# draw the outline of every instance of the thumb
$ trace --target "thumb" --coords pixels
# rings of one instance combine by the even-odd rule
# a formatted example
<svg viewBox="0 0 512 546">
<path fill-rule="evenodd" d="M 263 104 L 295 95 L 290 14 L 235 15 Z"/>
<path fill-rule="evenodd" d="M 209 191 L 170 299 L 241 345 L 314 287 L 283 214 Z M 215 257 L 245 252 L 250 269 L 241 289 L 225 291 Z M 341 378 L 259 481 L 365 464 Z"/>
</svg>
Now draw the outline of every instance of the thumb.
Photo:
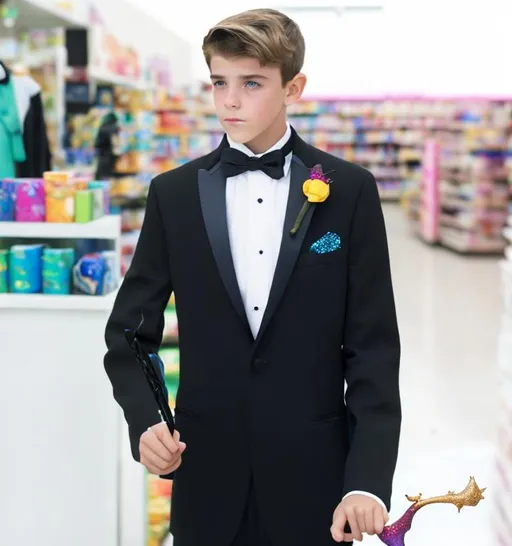
<svg viewBox="0 0 512 546">
<path fill-rule="evenodd" d="M 333 539 L 337 542 L 342 542 L 344 538 L 344 531 L 345 525 L 347 521 L 347 517 L 345 511 L 340 506 L 335 512 L 333 519 L 333 523 L 331 527 L 331 532 Z"/>
<path fill-rule="evenodd" d="M 180 434 L 178 430 L 175 430 L 173 437 L 174 440 L 180 452 L 183 453 L 183 452 L 186 448 L 186 443 L 180 441 Z"/>
</svg>

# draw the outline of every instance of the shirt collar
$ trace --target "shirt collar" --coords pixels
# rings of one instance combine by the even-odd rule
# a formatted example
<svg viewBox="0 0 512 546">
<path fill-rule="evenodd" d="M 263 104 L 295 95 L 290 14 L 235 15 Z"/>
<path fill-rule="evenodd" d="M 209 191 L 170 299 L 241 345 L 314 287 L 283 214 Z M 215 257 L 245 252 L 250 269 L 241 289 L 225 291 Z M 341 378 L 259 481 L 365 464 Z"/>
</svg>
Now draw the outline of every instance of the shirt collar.
<svg viewBox="0 0 512 546">
<path fill-rule="evenodd" d="M 287 121 L 286 127 L 286 131 L 282 138 L 275 144 L 270 148 L 264 152 L 259 154 L 256 154 L 243 144 L 234 142 L 230 139 L 229 135 L 226 134 L 228 142 L 231 147 L 240 151 L 250 157 L 257 156 L 255 157 L 260 157 L 265 154 L 273 151 L 282 148 L 291 137 L 291 127 Z M 291 153 L 285 158 L 284 171 L 284 176 L 287 176 L 290 168 L 291 162 L 291 158 L 292 154 Z"/>
</svg>

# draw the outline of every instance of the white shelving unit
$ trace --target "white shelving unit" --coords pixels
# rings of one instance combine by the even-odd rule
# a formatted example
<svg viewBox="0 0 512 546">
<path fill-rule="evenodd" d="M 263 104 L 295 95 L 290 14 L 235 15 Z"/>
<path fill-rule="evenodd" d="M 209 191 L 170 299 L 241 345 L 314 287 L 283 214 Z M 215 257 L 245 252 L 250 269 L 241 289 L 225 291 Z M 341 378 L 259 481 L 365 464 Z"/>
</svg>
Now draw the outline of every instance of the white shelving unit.
<svg viewBox="0 0 512 546">
<path fill-rule="evenodd" d="M 3 540 L 7 544 L 31 544 L 35 537 L 40 544 L 72 544 L 76 546 L 116 546 L 120 545 L 119 508 L 121 501 L 121 468 L 122 418 L 103 367 L 105 326 L 117 293 L 104 296 L 25 294 L 0 294 L 0 417 L 3 439 L 0 454 L 0 516 Z M 120 217 L 106 217 L 87 224 L 14 223 L 0 222 L 0 238 L 51 239 L 110 239 L 119 253 L 121 232 Z M 77 524 L 86 514 L 87 519 L 86 532 L 77 530 Z"/>
<path fill-rule="evenodd" d="M 0 238 L 63 239 L 91 239 L 114 240 L 118 239 L 121 230 L 119 216 L 109 215 L 87 223 L 60 223 L 38 222 L 0 222 Z"/>
<path fill-rule="evenodd" d="M 0 310 L 9 309 L 21 309 L 74 311 L 107 311 L 111 310 L 114 303 L 116 292 L 102 296 L 69 295 L 69 296 L 37 294 L 0 294 Z"/>
</svg>

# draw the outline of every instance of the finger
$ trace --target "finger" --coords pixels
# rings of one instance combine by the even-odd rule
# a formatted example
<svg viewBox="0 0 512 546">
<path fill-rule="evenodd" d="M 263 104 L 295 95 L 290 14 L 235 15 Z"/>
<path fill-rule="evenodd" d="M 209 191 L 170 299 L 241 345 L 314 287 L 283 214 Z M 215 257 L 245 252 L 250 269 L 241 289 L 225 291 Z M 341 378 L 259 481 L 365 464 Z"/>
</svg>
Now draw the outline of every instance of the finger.
<svg viewBox="0 0 512 546">
<path fill-rule="evenodd" d="M 162 442 L 155 433 L 153 429 L 149 429 L 141 438 L 141 449 L 145 452 L 149 451 L 157 455 L 166 462 L 167 465 L 172 462 L 172 458 L 173 454 Z"/>
<path fill-rule="evenodd" d="M 344 530 L 347 520 L 346 514 L 343 508 L 338 507 L 333 516 L 333 522 L 331 528 L 331 534 L 333 538 L 336 542 L 341 542 L 345 539 L 345 535 Z"/>
<path fill-rule="evenodd" d="M 384 524 L 387 524 L 389 522 L 390 518 L 389 514 L 388 514 L 387 510 L 384 510 L 383 513 L 384 520 Z"/>
<path fill-rule="evenodd" d="M 373 510 L 370 509 L 365 511 L 365 532 L 370 536 L 375 534 L 375 518 L 377 514 L 377 510 L 373 508 Z"/>
<path fill-rule="evenodd" d="M 384 511 L 379 507 L 374 508 L 374 529 L 376 534 L 380 534 L 383 532 L 385 524 L 385 515 Z"/>
<path fill-rule="evenodd" d="M 182 462 L 182 458 L 180 456 L 176 461 L 170 468 L 167 473 L 170 473 L 176 471 L 180 466 Z"/>
<path fill-rule="evenodd" d="M 353 537 L 353 540 L 362 541 L 362 534 L 360 530 L 356 512 L 352 509 L 347 511 L 347 518 L 351 529 L 351 533 Z"/>
<path fill-rule="evenodd" d="M 163 423 L 151 428 L 162 444 L 172 453 L 176 453 L 178 450 L 178 445 L 168 429 L 166 424 Z M 174 436 L 178 435 L 179 439 L 179 433 L 175 430 Z"/>
<path fill-rule="evenodd" d="M 161 472 L 158 468 L 154 467 L 149 463 L 147 462 L 145 463 L 141 461 L 141 463 L 144 467 L 149 473 L 157 476 L 161 474 Z"/>
<path fill-rule="evenodd" d="M 165 476 L 168 474 L 171 474 L 179 468 L 181 464 L 181 459 L 178 459 L 175 461 L 170 465 L 165 468 L 162 469 L 159 473 L 160 475 Z"/>
<path fill-rule="evenodd" d="M 145 458 L 140 461 L 146 463 L 144 466 L 153 473 L 159 475 L 166 475 L 174 472 L 180 466 L 182 462 L 182 458 L 180 453 L 178 453 L 173 456 L 171 463 L 167 463 L 163 466 L 160 464 L 154 464 L 149 460 Z"/>
<path fill-rule="evenodd" d="M 182 453 L 186 448 L 186 443 L 180 441 L 180 435 L 179 431 L 176 430 L 174 435 L 173 438 L 175 442 L 178 447 L 178 452 Z"/>
<path fill-rule="evenodd" d="M 359 530 L 361 534 L 365 533 L 367 531 L 366 526 L 366 510 L 360 507 L 355 506 L 355 514 L 357 521 Z"/>
<path fill-rule="evenodd" d="M 164 460 L 154 453 L 150 451 L 145 452 L 141 453 L 141 464 L 147 468 L 150 472 L 158 474 L 164 471 L 169 466 L 169 462 Z"/>
</svg>

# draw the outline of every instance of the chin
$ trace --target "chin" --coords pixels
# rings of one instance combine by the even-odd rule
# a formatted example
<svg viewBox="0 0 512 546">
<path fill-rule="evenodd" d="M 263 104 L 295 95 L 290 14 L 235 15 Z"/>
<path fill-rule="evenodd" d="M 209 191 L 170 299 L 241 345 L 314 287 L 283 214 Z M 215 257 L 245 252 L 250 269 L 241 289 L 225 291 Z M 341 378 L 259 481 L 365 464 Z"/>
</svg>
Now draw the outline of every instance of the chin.
<svg viewBox="0 0 512 546">
<path fill-rule="evenodd" d="M 252 130 L 247 129 L 249 128 L 243 127 L 223 126 L 224 130 L 231 140 L 239 144 L 245 144 L 255 139 L 260 134 Z"/>
</svg>

